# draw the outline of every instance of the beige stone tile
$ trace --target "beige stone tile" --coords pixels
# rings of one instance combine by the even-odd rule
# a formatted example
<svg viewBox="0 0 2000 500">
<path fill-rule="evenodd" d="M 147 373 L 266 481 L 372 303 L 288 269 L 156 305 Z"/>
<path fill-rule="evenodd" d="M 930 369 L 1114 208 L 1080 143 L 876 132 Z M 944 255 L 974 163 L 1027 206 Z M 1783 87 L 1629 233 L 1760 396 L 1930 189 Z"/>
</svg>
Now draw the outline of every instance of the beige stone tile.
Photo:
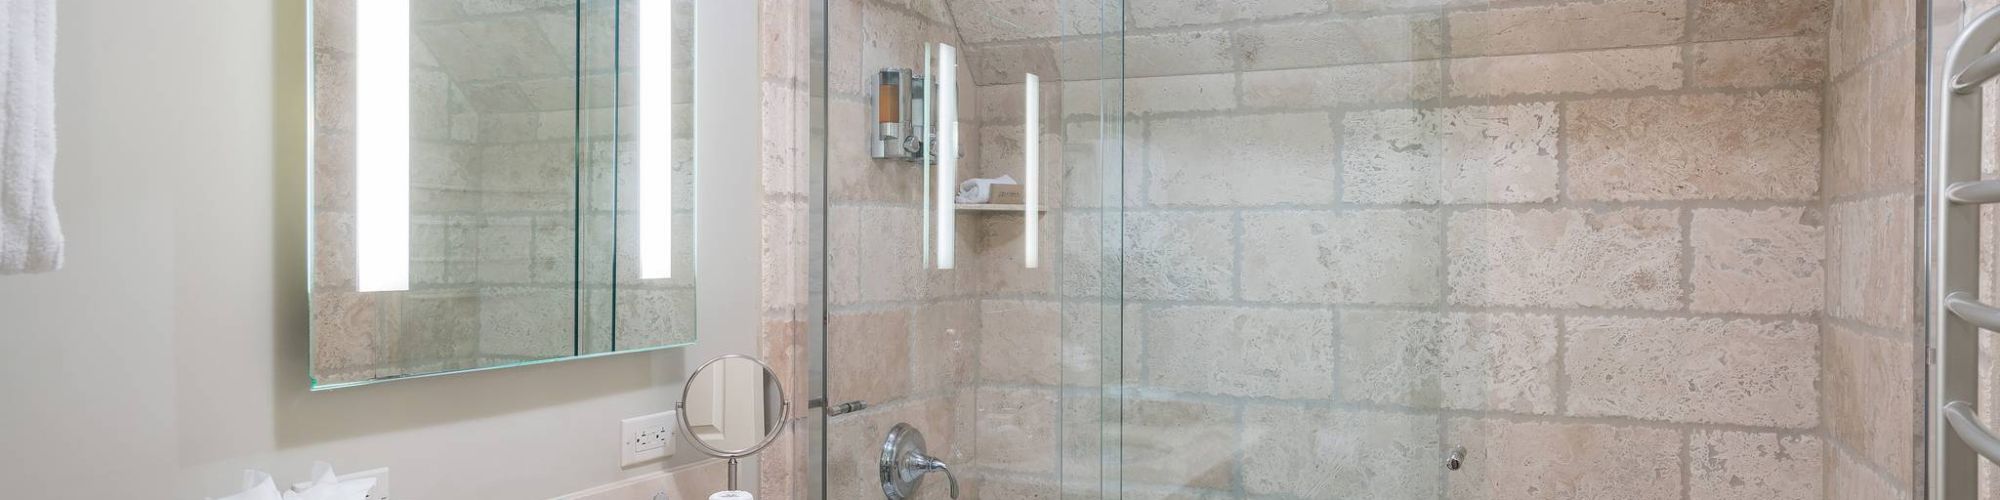
<svg viewBox="0 0 2000 500">
<path fill-rule="evenodd" d="M 1826 492 L 1828 500 L 1911 500 L 1910 483 L 1887 479 L 1859 459 L 1850 455 L 1841 447 L 1828 447 L 1828 457 Z"/>
<path fill-rule="evenodd" d="M 1834 141 L 1829 151 L 1826 190 L 1828 196 L 1846 196 L 1863 193 L 1908 192 L 1919 190 L 1918 181 L 1921 177 L 1919 124 L 1916 113 L 1919 106 L 1914 69 L 1914 48 L 1906 45 L 1871 63 L 1860 71 L 1837 80 L 1829 88 L 1829 136 Z"/>
<path fill-rule="evenodd" d="M 1246 107 L 1296 109 L 1358 104 L 1387 104 L 1427 100 L 1441 96 L 1443 84 L 1443 65 L 1437 61 L 1414 61 L 1248 72 L 1242 73 L 1242 99 Z"/>
<path fill-rule="evenodd" d="M 884 8 L 864 1 L 855 24 L 844 26 L 848 30 L 859 28 L 861 35 L 859 80 L 865 85 L 873 86 L 874 72 L 882 68 L 921 68 L 927 48 L 934 50 L 934 44 L 946 43 L 965 48 L 958 35 L 951 25 L 933 22 L 905 9 Z M 961 52 L 961 59 L 965 61 L 977 61 L 968 53 Z M 863 87 L 863 95 L 873 95 L 873 88 Z M 972 95 L 968 87 L 963 95 Z"/>
<path fill-rule="evenodd" d="M 1117 494 L 1124 500 L 1223 500 L 1241 498 L 1232 491 L 1206 490 L 1182 486 L 1163 486 L 1132 483 L 1122 484 Z M 1101 498 L 1109 495 L 1098 495 L 1093 493 L 1080 496 L 1074 496 L 1069 498 Z"/>
<path fill-rule="evenodd" d="M 1812 37 L 1793 37 L 1734 41 L 1699 43 L 1690 45 L 1693 56 L 1693 86 L 1705 88 L 1755 88 L 1785 86 L 1818 85 L 1825 78 L 1824 39 Z"/>
<path fill-rule="evenodd" d="M 1566 320 L 1565 371 L 1569 386 L 1567 406 L 1570 415 L 1621 417 L 1661 421 L 1794 428 L 1810 428 L 1818 423 L 1818 327 L 1805 322 L 1677 318 L 1573 317 Z"/>
<path fill-rule="evenodd" d="M 1030 40 L 1019 42 L 1004 42 L 960 47 L 961 67 L 966 69 L 968 81 L 979 86 L 1008 85 L 1024 83 L 1026 73 L 1038 74 L 1045 82 L 1059 79 L 1063 74 L 1055 42 L 1051 40 Z"/>
<path fill-rule="evenodd" d="M 896 159 L 878 160 L 871 158 L 869 148 L 873 129 L 872 122 L 874 116 L 869 106 L 861 102 L 847 99 L 830 99 L 828 103 L 828 136 L 829 162 L 842 167 L 827 169 L 827 197 L 838 202 L 876 202 L 914 204 L 919 202 L 923 193 L 922 176 L 910 175 L 914 166 L 910 163 Z"/>
<path fill-rule="evenodd" d="M 1018 121 L 1010 124 L 989 124 L 981 126 L 977 132 L 976 147 L 981 150 L 976 163 L 969 165 L 961 161 L 961 175 L 968 177 L 975 175 L 988 178 L 1008 175 L 1021 182 L 1026 180 L 1024 125 Z M 1050 130 L 1055 122 L 1044 119 L 1039 140 L 1040 155 L 1037 160 L 1042 173 L 1041 185 L 1044 203 L 1056 201 L 1055 195 L 1062 193 L 1061 156 L 1064 150 L 1063 135 L 1057 130 Z M 916 179 L 921 183 L 922 175 L 909 175 L 912 164 L 898 162 L 905 170 L 899 175 Z M 921 203 L 912 195 L 912 203 Z M 912 194 L 923 190 L 911 189 Z"/>
<path fill-rule="evenodd" d="M 1581 200 L 1617 201 L 1708 199 L 1809 200 L 1817 195 L 1820 152 L 1820 102 L 1816 92 L 1786 90 L 1744 95 L 1708 94 L 1581 101 L 1566 105 L 1564 121 L 1569 150 L 1569 195 Z"/>
<path fill-rule="evenodd" d="M 1205 402 L 1138 399 L 1125 401 L 1120 431 L 1121 473 L 1124 482 L 1175 485 L 1214 489 L 1231 489 L 1236 482 L 1234 449 L 1238 446 L 1239 433 L 1235 408 Z"/>
<path fill-rule="evenodd" d="M 876 312 L 836 313 L 830 315 L 827 330 L 829 364 L 827 368 L 829 400 L 862 400 L 874 405 L 885 404 L 902 398 L 910 392 L 909 311 L 900 309 Z"/>
<path fill-rule="evenodd" d="M 1252 405 L 1245 410 L 1243 438 L 1245 452 L 1242 464 L 1244 491 L 1252 495 L 1274 495 L 1298 498 L 1365 498 L 1391 500 L 1437 499 L 1440 486 L 1435 480 L 1439 468 L 1438 417 L 1432 416 L 1308 407 Z"/>
<path fill-rule="evenodd" d="M 480 298 L 478 292 L 453 290 L 449 291 L 414 291 L 403 294 L 400 301 L 389 301 L 378 305 L 386 325 L 388 353 L 399 374 L 455 368 L 469 368 L 475 366 L 470 361 L 479 357 L 480 317 Z"/>
<path fill-rule="evenodd" d="M 1690 274 L 1690 309 L 1699 312 L 1727 312 L 1761 314 L 1810 314 L 1818 311 L 1823 300 L 1825 241 L 1819 210 L 1799 207 L 1785 207 L 1759 210 L 1698 209 L 1693 212 L 1690 234 L 1694 254 Z"/>
<path fill-rule="evenodd" d="M 1329 166 L 1334 157 L 1332 122 L 1326 114 L 1308 113 L 1172 119 L 1156 120 L 1150 124 L 1151 137 L 1146 145 L 1145 202 L 1152 205 L 1181 206 L 1222 206 L 1312 204 L 1332 204 L 1334 196 L 1334 173 Z"/>
<path fill-rule="evenodd" d="M 1056 389 L 1029 389 L 983 388 L 978 390 L 976 425 L 977 433 L 978 466 L 983 469 L 1027 473 L 1050 474 L 1056 471 L 1060 443 L 1056 425 L 1059 417 Z"/>
<path fill-rule="evenodd" d="M 1557 325 L 1553 316 L 1518 314 L 1447 314 L 1401 311 L 1345 310 L 1340 315 L 1340 392 L 1347 401 L 1421 408 L 1439 408 L 1553 415 L 1557 407 Z"/>
<path fill-rule="evenodd" d="M 976 116 L 980 123 L 1019 126 L 1023 121 L 1025 86 L 1022 82 L 1009 84 L 984 85 L 976 87 L 976 102 L 969 103 L 977 109 Z M 1065 107 L 1072 106 L 1077 96 L 1065 92 L 1067 87 L 1086 85 L 1084 82 L 1057 82 L 1051 77 L 1044 80 L 1040 90 L 1040 102 L 1038 108 L 1044 120 L 1044 130 L 1053 130 Z M 961 102 L 962 107 L 968 103 Z"/>
<path fill-rule="evenodd" d="M 1137 321 L 1142 307 L 1137 305 L 1121 306 L 1119 299 L 1064 299 L 1062 303 L 1063 325 L 1062 366 L 1065 385 L 1069 387 L 1098 387 L 1115 384 L 1106 380 L 1108 376 L 1136 375 L 1140 373 L 1143 350 L 1143 337 Z M 1123 372 L 1111 372 L 1110 365 L 1123 365 Z"/>
<path fill-rule="evenodd" d="M 981 382 L 991 384 L 1030 384 L 1053 385 L 1062 383 L 1062 321 L 1060 303 L 1048 301 L 993 300 L 981 300 L 981 341 L 978 364 Z"/>
<path fill-rule="evenodd" d="M 1513 203 L 1551 201 L 1558 195 L 1558 114 L 1553 103 L 1526 103 L 1500 106 L 1472 106 L 1441 109 L 1394 109 L 1348 113 L 1343 123 L 1343 201 L 1372 204 L 1437 203 Z"/>
<path fill-rule="evenodd" d="M 1818 34 L 1827 32 L 1832 0 L 1696 0 L 1692 31 L 1694 39 L 1700 41 L 1740 39 Z"/>
<path fill-rule="evenodd" d="M 325 291 L 312 294 L 311 331 L 313 374 L 316 384 L 325 384 L 358 381 L 372 378 L 373 372 L 367 371 L 386 356 L 381 356 L 385 313 L 394 313 L 393 308 L 382 307 L 383 294 L 359 293 L 351 291 Z"/>
<path fill-rule="evenodd" d="M 1912 195 L 1885 195 L 1858 200 L 1834 203 L 1829 207 L 1830 215 L 1827 225 L 1828 250 L 1826 268 L 1827 283 L 1826 313 L 1830 317 L 1856 321 L 1869 325 L 1894 331 L 1907 331 L 1916 327 L 1919 286 L 1916 221 L 1918 208 Z"/>
<path fill-rule="evenodd" d="M 928 393 L 953 389 L 971 382 L 978 367 L 975 355 L 983 338 L 983 322 L 979 300 L 952 300 L 920 305 L 910 315 L 910 388 L 913 393 Z M 831 365 L 836 366 L 865 362 L 834 359 Z M 862 346 L 841 348 L 866 348 Z"/>
<path fill-rule="evenodd" d="M 1687 3 L 1680 0 L 1611 0 L 1600 3 L 1585 2 L 1453 12 L 1450 17 L 1450 33 L 1453 56 L 1471 56 L 1534 53 L 1670 44 L 1681 40 L 1687 14 Z"/>
<path fill-rule="evenodd" d="M 1243 214 L 1241 242 L 1245 250 L 1241 266 L 1242 298 L 1262 302 L 1399 304 L 1432 303 L 1442 296 L 1441 270 L 1444 266 L 1438 240 L 1441 218 L 1429 210 L 1370 210 L 1345 212 L 1323 211 L 1252 212 Z"/>
<path fill-rule="evenodd" d="M 1624 90 L 1674 90 L 1682 87 L 1681 50 L 1675 46 L 1594 51 L 1463 58 L 1451 62 L 1451 95 L 1463 97 L 1492 97 L 1518 95 L 1587 94 Z"/>
<path fill-rule="evenodd" d="M 311 289 L 315 295 L 322 293 L 353 292 L 357 290 L 356 281 L 358 277 L 356 247 L 355 214 L 322 210 L 315 210 L 312 215 L 314 223 L 312 233 L 314 244 L 311 260 L 312 264 Z"/>
<path fill-rule="evenodd" d="M 1631 209 L 1602 212 L 1567 210 L 1476 210 L 1455 214 L 1448 223 L 1451 303 L 1474 306 L 1581 307 L 1678 310 L 1682 293 L 1680 256 L 1681 230 L 1677 210 Z"/>
<path fill-rule="evenodd" d="M 1109 240 L 1119 241 L 1118 231 L 1127 231 L 1123 218 L 1113 219 L 1116 224 L 1105 224 L 1102 217 L 1093 210 L 1067 209 L 1058 218 L 1062 233 L 1060 253 L 1044 254 L 1059 256 L 1061 270 L 1057 292 L 1060 296 L 1083 298 L 1113 296 L 1106 289 L 1116 290 L 1115 295 L 1123 295 L 1126 281 L 1122 271 L 1115 273 L 1107 271 L 1107 262 L 1115 256 L 1121 259 L 1135 255 L 1119 256 L 1105 249 Z M 1166 242 L 1155 235 L 1154 245 Z M 1127 251 L 1119 249 L 1114 251 L 1121 254 Z M 1125 235 L 1140 236 L 1128 231 Z"/>
<path fill-rule="evenodd" d="M 1467 448 L 1464 468 L 1445 477 L 1449 483 L 1448 498 L 1455 500 L 1673 500 L 1683 498 L 1679 432 L 1665 429 L 1575 423 L 1527 422 L 1459 418 L 1450 420 L 1445 443 Z"/>
<path fill-rule="evenodd" d="M 1922 93 L 1918 84 L 1921 76 L 1913 68 L 1917 49 L 1913 45 L 1895 48 L 1868 68 L 1871 84 L 1868 161 L 1880 173 L 1864 177 L 1878 189 L 1904 191 L 1922 191 L 1923 167 L 1921 160 L 1923 152 L 1922 122 L 1918 111 L 1923 108 Z"/>
<path fill-rule="evenodd" d="M 1838 75 L 1847 73 L 1872 57 L 1899 44 L 1907 46 L 1918 26 L 1915 3 L 1891 1 L 1833 1 L 1828 35 L 1829 43 L 1828 56 L 1832 74 Z M 1913 76 L 1914 67 L 1910 67 L 1902 73 Z"/>
<path fill-rule="evenodd" d="M 1823 446 L 1818 436 L 1743 432 L 1698 430 L 1690 433 L 1688 440 L 1689 500 L 1823 500 Z"/>
<path fill-rule="evenodd" d="M 1061 238 L 1061 220 L 1045 213 L 1039 221 L 1040 264 L 1035 268 L 1027 268 L 1025 260 L 1025 218 L 1018 214 L 989 214 L 961 219 L 960 227 L 980 231 L 975 261 L 963 265 L 974 266 L 979 274 L 973 281 L 983 295 L 1003 294 L 1043 294 L 1056 292 L 1056 271 L 1064 268 L 1066 272 L 1089 272 L 1084 268 L 1071 269 L 1059 267 L 1055 264 L 1064 246 L 1071 243 Z M 1050 206 L 1046 198 L 1051 195 L 1045 194 L 1044 207 Z M 1045 181 L 1044 188 L 1052 188 L 1051 183 Z"/>
<path fill-rule="evenodd" d="M 1202 24 L 1210 24 L 1278 18 L 1306 14 L 1326 12 L 1329 6 L 1325 0 L 1250 0 L 1221 2 L 1204 0 L 1149 0 L 1124 4 L 1134 29 L 1165 28 Z"/>
<path fill-rule="evenodd" d="M 1125 76 L 1132 78 L 1169 75 L 1229 72 L 1236 67 L 1236 57 L 1231 50 L 1232 36 L 1230 31 L 1219 29 L 1192 31 L 1176 31 L 1146 34 L 1133 34 L 1126 37 L 1123 49 Z"/>
<path fill-rule="evenodd" d="M 1896 475 L 1893 479 L 1907 482 L 1913 475 L 1914 454 L 1921 430 L 1918 419 L 1918 396 L 1924 388 L 1917 376 L 1919 359 L 1913 351 L 1914 334 L 1902 333 L 1903 338 L 1889 338 L 1880 333 L 1862 333 L 1833 322 L 1827 329 L 1824 375 L 1826 410 L 1824 425 L 1832 439 L 1842 443 L 1860 459 Z"/>
<path fill-rule="evenodd" d="M 1098 33 L 1101 16 L 1096 5 L 1089 2 L 1062 0 L 947 0 L 958 33 L 965 44 L 978 44 L 991 42 L 1092 34 Z"/>
<path fill-rule="evenodd" d="M 574 42 L 560 50 L 550 43 L 544 29 L 561 23 L 545 23 L 541 20 L 561 17 L 551 14 L 493 17 L 449 23 L 420 23 L 415 27 L 413 39 L 421 40 L 445 71 L 457 79 L 469 81 L 514 78 L 526 76 L 555 76 L 574 69 Z M 574 19 L 570 19 L 573 40 Z"/>
<path fill-rule="evenodd" d="M 482 356 L 500 356 L 539 359 L 572 356 L 575 352 L 576 339 L 572 333 L 575 325 L 575 291 L 568 289 L 558 289 L 505 287 L 482 290 L 477 317 L 480 325 L 477 349 Z M 671 308 L 655 300 L 634 298 L 635 305 L 641 307 L 652 306 L 658 308 L 644 313 L 650 314 Z"/>
<path fill-rule="evenodd" d="M 1231 31 L 1232 52 L 1244 69 L 1260 70 L 1326 66 L 1346 64 L 1429 59 L 1441 56 L 1444 41 L 1442 16 L 1434 14 L 1401 14 L 1375 17 L 1347 19 L 1321 19 L 1253 24 Z"/>
<path fill-rule="evenodd" d="M 1334 0 L 1334 11 L 1341 14 L 1368 13 L 1387 11 L 1404 11 L 1421 10 L 1440 7 L 1468 7 L 1488 4 L 1491 0 Z"/>
<path fill-rule="evenodd" d="M 829 64 L 826 68 L 826 77 L 829 94 L 856 97 L 872 95 L 873 91 L 869 87 L 875 77 L 869 69 L 863 68 L 861 64 Z M 828 61 L 862 62 L 864 30 L 856 29 L 828 30 L 827 43 Z M 828 23 L 837 26 L 863 26 L 863 0 L 828 0 L 826 6 Z"/>
<path fill-rule="evenodd" d="M 1144 382 L 1151 387 L 1219 395 L 1325 400 L 1333 396 L 1334 359 L 1333 316 L 1329 310 L 1204 306 L 1146 306 L 1126 321 L 1140 325 L 1143 343 Z"/>
<path fill-rule="evenodd" d="M 314 212 L 337 211 L 351 213 L 356 209 L 356 179 L 355 138 L 353 133 L 321 130 L 315 137 L 311 172 L 313 176 L 312 200 Z M 428 206 L 435 203 L 427 203 L 413 193 L 412 206 Z M 417 168 L 411 173 L 435 173 L 438 168 Z"/>
<path fill-rule="evenodd" d="M 1140 115 L 1173 112 L 1219 111 L 1235 108 L 1238 93 L 1235 74 L 1220 74 L 1188 75 L 1129 79 L 1125 81 L 1125 108 L 1127 113 Z"/>
<path fill-rule="evenodd" d="M 1826 122 L 1825 132 L 1828 143 L 1823 170 L 1823 196 L 1830 198 L 1846 197 L 1863 192 L 1885 191 L 1915 184 L 1894 184 L 1884 179 L 1899 172 L 1871 163 L 1869 148 L 1876 132 L 1870 119 L 1874 107 L 1872 79 L 1864 76 L 1854 76 L 1834 80 L 1824 89 Z"/>
<path fill-rule="evenodd" d="M 695 327 L 696 300 L 694 288 L 657 290 L 639 289 L 619 290 L 616 310 L 618 335 L 612 347 L 618 350 L 632 350 L 688 344 L 695 341 L 697 333 Z M 561 351 L 563 335 L 556 335 L 557 340 L 551 342 L 557 353 Z"/>
<path fill-rule="evenodd" d="M 986 474 L 974 479 L 961 479 L 961 483 L 966 489 L 964 498 L 975 499 L 1058 500 L 1064 498 L 1064 488 L 1059 482 L 1044 478 L 1027 477 L 1011 475 Z M 976 490 L 970 483 L 977 483 Z M 928 485 L 924 488 L 933 488 Z"/>
<path fill-rule="evenodd" d="M 1136 300 L 1223 300 L 1234 296 L 1235 257 L 1233 241 L 1236 224 L 1227 213 L 1131 212 L 1124 221 L 1125 243 L 1122 284 L 1124 296 Z"/>
</svg>

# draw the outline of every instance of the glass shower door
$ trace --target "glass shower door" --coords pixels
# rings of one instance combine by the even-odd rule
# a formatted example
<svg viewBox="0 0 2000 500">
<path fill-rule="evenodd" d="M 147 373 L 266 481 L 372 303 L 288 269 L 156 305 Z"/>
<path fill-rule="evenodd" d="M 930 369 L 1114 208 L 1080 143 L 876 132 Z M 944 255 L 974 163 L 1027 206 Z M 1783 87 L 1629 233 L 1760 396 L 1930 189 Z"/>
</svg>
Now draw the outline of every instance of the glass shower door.
<svg viewBox="0 0 2000 500">
<path fill-rule="evenodd" d="M 823 376 L 814 382 L 826 409 L 816 478 L 807 480 L 811 498 L 947 498 L 956 479 L 961 498 L 1051 498 L 1062 492 L 1097 497 L 1105 474 L 1107 412 L 1116 412 L 1118 342 L 1122 124 L 1119 46 L 1122 13 L 1094 2 L 1063 0 L 1063 12 L 1021 13 L 998 3 L 953 1 L 828 0 L 826 4 L 824 97 L 813 104 L 824 120 L 824 168 L 815 169 L 815 204 L 824 231 L 824 321 L 816 332 Z M 881 456 L 893 430 L 908 444 L 920 433 L 924 456 L 952 472 L 900 472 L 885 492 Z M 1004 182 L 961 193 L 961 182 L 1003 178 Z M 896 466 L 912 463 L 898 450 Z"/>
</svg>

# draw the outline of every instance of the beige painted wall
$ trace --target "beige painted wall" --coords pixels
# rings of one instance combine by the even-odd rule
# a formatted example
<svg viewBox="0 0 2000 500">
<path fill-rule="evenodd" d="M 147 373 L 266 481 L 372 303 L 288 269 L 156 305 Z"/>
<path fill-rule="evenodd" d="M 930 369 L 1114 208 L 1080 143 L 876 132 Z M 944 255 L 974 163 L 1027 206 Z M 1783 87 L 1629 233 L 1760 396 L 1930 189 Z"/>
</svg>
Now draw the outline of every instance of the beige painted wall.
<svg viewBox="0 0 2000 500">
<path fill-rule="evenodd" d="M 710 169 L 703 176 L 705 218 L 702 231 L 702 342 L 695 348 L 410 381 L 321 393 L 307 392 L 304 283 L 303 0 L 65 0 L 60 2 L 59 125 L 62 136 L 58 196 L 69 244 L 67 269 L 54 274 L 0 278 L 0 444 L 0 480 L 10 498 L 199 498 L 227 493 L 242 467 L 267 469 L 286 481 L 299 479 L 313 460 L 330 460 L 340 471 L 391 466 L 397 494 L 405 498 L 544 498 L 666 468 L 664 464 L 620 469 L 616 445 L 619 418 L 665 410 L 688 367 L 721 352 L 754 352 L 758 310 L 755 218 L 760 197 L 755 168 Z M 704 36 L 731 37 L 709 61 L 741 61 L 742 67 L 715 73 L 755 78 L 755 30 L 706 30 Z M 717 134 L 711 149 L 756 158 L 756 113 L 705 115 L 747 133 Z M 717 105 L 756 107 L 754 86 L 737 85 Z M 732 23 L 754 20 L 755 4 L 728 1 Z M 670 464 L 695 461 L 686 447 Z"/>
</svg>

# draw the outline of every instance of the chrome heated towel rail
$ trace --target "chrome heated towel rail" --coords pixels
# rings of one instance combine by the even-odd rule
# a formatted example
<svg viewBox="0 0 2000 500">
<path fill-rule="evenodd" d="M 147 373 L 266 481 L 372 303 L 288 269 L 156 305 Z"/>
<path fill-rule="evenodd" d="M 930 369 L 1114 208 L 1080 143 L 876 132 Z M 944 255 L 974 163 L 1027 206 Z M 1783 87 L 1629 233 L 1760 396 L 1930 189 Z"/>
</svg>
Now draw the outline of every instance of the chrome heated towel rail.
<svg viewBox="0 0 2000 500">
<path fill-rule="evenodd" d="M 1994 51 L 2000 40 L 2000 8 L 1975 17 L 1957 37 L 1946 56 L 1940 78 L 1932 78 L 1934 161 L 1927 181 L 1929 270 L 1927 308 L 1930 366 L 1927 427 L 1929 498 L 1944 500 L 1973 500 L 1977 497 L 1979 457 L 2000 462 L 2000 437 L 1981 423 L 1977 413 L 1979 329 L 2000 330 L 2000 309 L 1981 303 L 1977 298 L 1979 278 L 1980 205 L 2000 202 L 2000 181 L 1981 180 L 1982 84 L 2000 75 L 2000 54 Z"/>
</svg>

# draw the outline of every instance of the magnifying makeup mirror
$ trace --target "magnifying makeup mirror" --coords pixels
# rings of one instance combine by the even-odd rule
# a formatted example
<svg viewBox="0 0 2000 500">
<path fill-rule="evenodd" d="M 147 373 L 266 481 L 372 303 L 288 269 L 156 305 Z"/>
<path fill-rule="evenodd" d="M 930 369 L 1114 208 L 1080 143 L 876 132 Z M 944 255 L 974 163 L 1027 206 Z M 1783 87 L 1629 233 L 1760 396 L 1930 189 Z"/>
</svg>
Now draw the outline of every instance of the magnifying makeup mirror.
<svg viewBox="0 0 2000 500">
<path fill-rule="evenodd" d="M 774 370 L 763 362 L 746 356 L 731 354 L 712 359 L 698 368 L 684 386 L 681 401 L 676 405 L 681 433 L 703 454 L 728 460 L 728 488 L 738 490 L 738 461 L 760 451 L 776 440 L 789 417 L 791 405 Z"/>
</svg>

